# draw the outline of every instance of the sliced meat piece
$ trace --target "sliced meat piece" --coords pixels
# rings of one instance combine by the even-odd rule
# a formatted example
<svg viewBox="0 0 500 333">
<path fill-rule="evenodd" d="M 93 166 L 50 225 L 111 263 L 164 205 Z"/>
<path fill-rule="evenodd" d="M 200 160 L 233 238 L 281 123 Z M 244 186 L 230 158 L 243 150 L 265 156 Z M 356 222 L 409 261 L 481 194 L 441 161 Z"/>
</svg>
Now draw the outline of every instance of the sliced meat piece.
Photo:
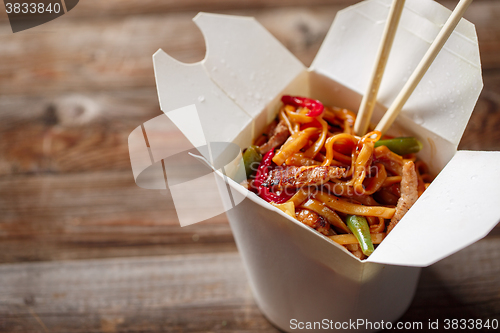
<svg viewBox="0 0 500 333">
<path fill-rule="evenodd" d="M 278 189 L 287 188 L 298 188 L 308 186 L 320 185 L 325 183 L 332 179 L 345 177 L 346 170 L 344 168 L 329 166 L 304 166 L 300 167 L 290 166 L 283 169 L 276 169 L 270 172 L 268 177 L 262 185 L 266 187 L 270 187 Z"/>
<path fill-rule="evenodd" d="M 334 234 L 331 229 L 330 225 L 323 217 L 316 213 L 307 209 L 301 209 L 296 212 L 296 218 L 301 222 L 316 230 L 321 233 L 325 235 L 330 235 Z"/>
<path fill-rule="evenodd" d="M 273 130 L 270 135 L 271 136 L 269 140 L 264 144 L 259 147 L 260 153 L 264 154 L 273 149 L 281 145 L 285 142 L 289 135 L 289 131 L 285 121 L 281 120 L 278 124 Z"/>
<path fill-rule="evenodd" d="M 402 170 L 401 191 L 401 195 L 397 203 L 396 210 L 387 229 L 387 234 L 396 226 L 406 213 L 418 199 L 418 178 L 415 169 L 413 161 L 407 161 L 403 166 Z"/>
</svg>

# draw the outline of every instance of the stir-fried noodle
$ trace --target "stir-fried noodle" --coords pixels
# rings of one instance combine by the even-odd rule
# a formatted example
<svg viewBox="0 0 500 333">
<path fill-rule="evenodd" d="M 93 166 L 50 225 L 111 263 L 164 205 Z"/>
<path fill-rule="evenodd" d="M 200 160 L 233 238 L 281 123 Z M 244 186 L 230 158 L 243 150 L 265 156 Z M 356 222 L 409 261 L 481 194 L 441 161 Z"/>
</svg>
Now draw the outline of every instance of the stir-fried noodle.
<svg viewBox="0 0 500 333">
<path fill-rule="evenodd" d="M 277 118 L 244 154 L 249 179 L 248 186 L 262 198 L 278 207 L 288 214 L 345 247 L 361 260 L 372 253 L 375 244 L 379 244 L 394 227 L 427 187 L 432 179 L 424 162 L 417 159 L 414 153 L 420 149 L 420 144 L 415 138 L 381 138 L 381 132 L 373 131 L 361 137 L 355 135 L 353 129 L 356 115 L 352 111 L 335 107 L 324 107 L 320 102 L 300 97 L 282 96 L 283 103 Z"/>
</svg>

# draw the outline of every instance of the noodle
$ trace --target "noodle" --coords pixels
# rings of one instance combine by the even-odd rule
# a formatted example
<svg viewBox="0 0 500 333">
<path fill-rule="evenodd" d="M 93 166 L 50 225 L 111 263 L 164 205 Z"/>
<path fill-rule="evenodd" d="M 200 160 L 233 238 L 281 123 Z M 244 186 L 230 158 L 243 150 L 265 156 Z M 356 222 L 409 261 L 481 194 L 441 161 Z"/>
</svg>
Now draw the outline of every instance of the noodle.
<svg viewBox="0 0 500 333">
<path fill-rule="evenodd" d="M 326 194 L 322 192 L 317 192 L 319 193 L 314 194 L 314 197 L 322 202 L 327 206 L 332 209 L 346 214 L 366 216 L 377 216 L 388 219 L 392 218 L 395 212 L 395 208 L 390 208 L 379 206 L 367 206 L 355 204 L 346 201 L 342 199 L 332 195 Z"/>
<path fill-rule="evenodd" d="M 354 235 L 350 234 L 341 234 L 343 235 L 339 235 L 329 236 L 330 239 L 341 245 L 353 244 L 357 244 L 358 242 Z M 380 244 L 385 237 L 385 233 L 373 233 L 375 234 L 371 234 L 373 244 Z"/>
<path fill-rule="evenodd" d="M 310 158 L 304 156 L 304 154 L 300 153 L 296 153 L 292 155 L 292 156 L 285 160 L 286 165 L 293 166 L 306 166 L 321 165 L 321 163 L 320 162 Z"/>
<path fill-rule="evenodd" d="M 322 128 L 322 132 L 320 136 L 316 142 L 310 147 L 305 152 L 304 156 L 310 158 L 314 158 L 323 146 L 325 142 L 327 136 L 328 130 L 328 126 L 326 122 L 327 121 L 325 121 L 319 117 L 315 119 L 321 124 Z"/>
<path fill-rule="evenodd" d="M 283 164 L 290 156 L 299 151 L 307 144 L 310 137 L 317 132 L 316 128 L 311 127 L 299 132 L 294 133 L 290 137 L 280 149 L 273 158 L 273 162 L 279 165 Z"/>
<path fill-rule="evenodd" d="M 315 212 L 322 216 L 329 222 L 333 225 L 341 229 L 346 233 L 350 233 L 350 231 L 346 225 L 334 211 L 326 207 L 319 201 L 313 199 L 309 199 L 308 201 L 301 206 L 302 207 L 306 208 Z"/>
<path fill-rule="evenodd" d="M 291 197 L 288 201 L 294 203 L 295 206 L 299 206 L 300 204 L 306 200 L 306 199 L 310 194 L 309 188 L 302 188 Z"/>
</svg>

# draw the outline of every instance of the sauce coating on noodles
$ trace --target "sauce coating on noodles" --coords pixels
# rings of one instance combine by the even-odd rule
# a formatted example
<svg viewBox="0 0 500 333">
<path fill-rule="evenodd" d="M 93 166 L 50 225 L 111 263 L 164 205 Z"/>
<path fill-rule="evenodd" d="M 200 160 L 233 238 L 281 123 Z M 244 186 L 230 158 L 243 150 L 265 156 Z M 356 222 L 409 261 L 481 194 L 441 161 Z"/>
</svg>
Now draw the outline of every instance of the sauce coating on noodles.
<svg viewBox="0 0 500 333">
<path fill-rule="evenodd" d="M 255 146 L 251 146 L 253 162 L 245 160 L 245 165 L 252 162 L 259 169 L 249 172 L 248 187 L 265 200 L 341 245 L 360 259 L 365 259 L 394 227 L 423 192 L 432 180 L 425 163 L 417 159 L 414 153 L 404 153 L 418 151 L 422 146 L 415 138 L 405 138 L 391 141 L 390 136 L 381 141 L 381 132 L 373 131 L 361 137 L 355 135 L 353 129 L 356 117 L 352 111 L 336 107 L 322 106 L 321 102 L 302 97 L 283 96 L 277 119 L 271 123 L 263 134 L 255 140 Z M 263 158 L 258 164 L 255 158 L 256 154 Z M 390 150 L 397 150 L 401 155 Z M 311 106 L 315 108 L 312 113 Z"/>
</svg>

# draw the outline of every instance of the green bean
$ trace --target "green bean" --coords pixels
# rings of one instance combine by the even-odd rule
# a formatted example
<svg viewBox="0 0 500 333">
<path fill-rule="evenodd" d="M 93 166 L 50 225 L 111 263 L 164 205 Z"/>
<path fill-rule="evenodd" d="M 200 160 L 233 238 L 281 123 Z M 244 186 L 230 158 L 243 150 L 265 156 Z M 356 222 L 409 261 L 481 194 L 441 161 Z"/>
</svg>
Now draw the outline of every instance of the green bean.
<svg viewBox="0 0 500 333">
<path fill-rule="evenodd" d="M 256 171 L 259 164 L 262 159 L 262 156 L 259 151 L 257 146 L 251 145 L 253 146 L 248 147 L 244 153 L 243 152 L 243 157 L 245 169 L 247 177 L 248 178 Z"/>
<path fill-rule="evenodd" d="M 365 217 L 354 215 L 347 215 L 347 225 L 358 241 L 360 246 L 363 253 L 367 256 L 371 255 L 373 253 L 374 249 L 370 233 L 370 229 L 367 221 Z"/>
<path fill-rule="evenodd" d="M 415 137 L 401 137 L 399 138 L 390 139 L 384 140 L 380 140 L 375 143 L 375 147 L 386 146 L 390 150 L 398 155 L 402 155 L 419 152 L 423 148 L 422 143 L 418 141 Z"/>
</svg>

